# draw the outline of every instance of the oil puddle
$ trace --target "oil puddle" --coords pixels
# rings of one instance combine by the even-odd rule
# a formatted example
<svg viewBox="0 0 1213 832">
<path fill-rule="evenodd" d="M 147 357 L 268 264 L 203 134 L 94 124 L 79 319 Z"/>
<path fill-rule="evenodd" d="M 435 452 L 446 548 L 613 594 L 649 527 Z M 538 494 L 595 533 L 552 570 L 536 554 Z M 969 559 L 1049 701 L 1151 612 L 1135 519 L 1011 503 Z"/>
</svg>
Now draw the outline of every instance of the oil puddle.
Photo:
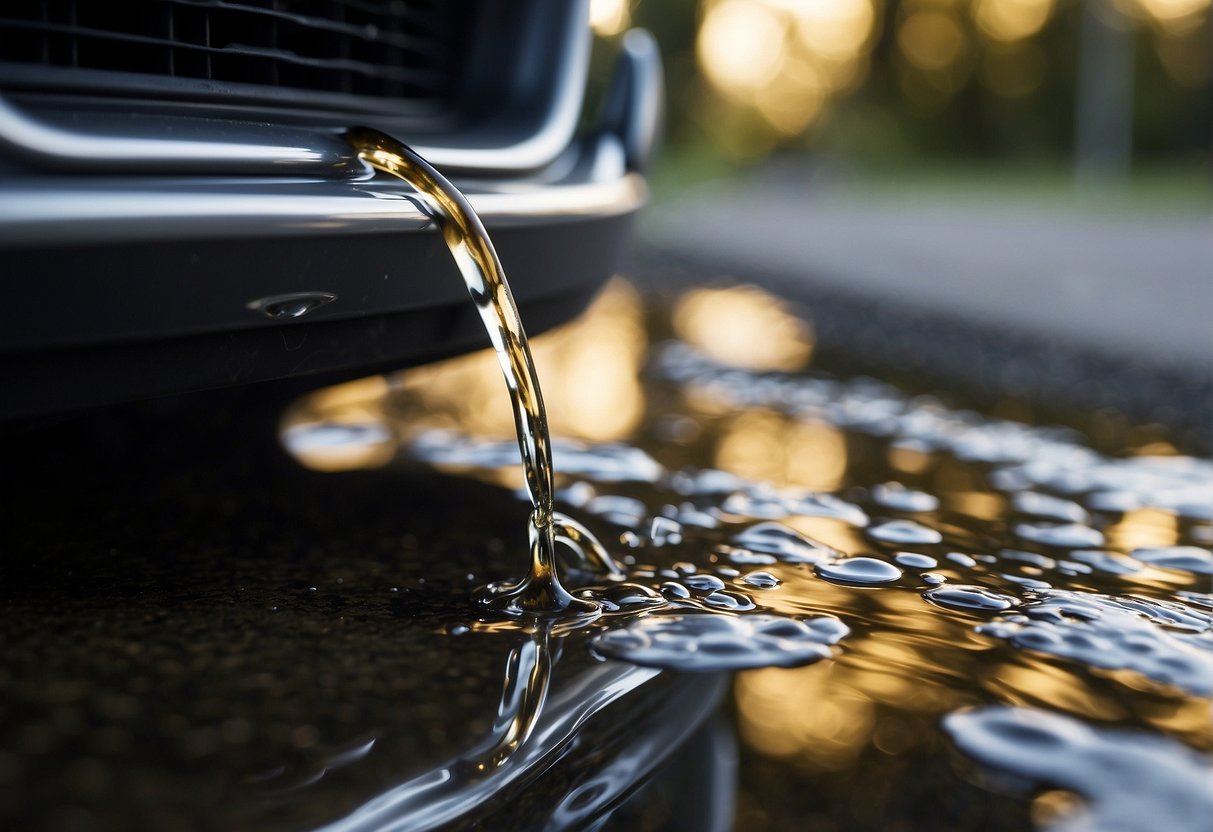
<svg viewBox="0 0 1213 832">
<path fill-rule="evenodd" d="M 528 340 L 503 269 L 488 235 L 466 198 L 437 171 L 407 147 L 376 131 L 357 129 L 345 134 L 365 163 L 412 185 L 430 208 L 490 338 L 510 398 L 525 489 L 531 508 L 528 530 L 531 553 L 529 572 L 514 582 L 491 583 L 481 591 L 480 605 L 510 615 L 550 617 L 561 634 L 590 623 L 584 620 L 604 615 L 621 629 L 596 635 L 591 644 L 603 655 L 628 659 L 639 665 L 709 672 L 749 667 L 802 665 L 830 656 L 829 646 L 845 633 L 845 627 L 767 615 L 750 622 L 714 621 L 683 614 L 634 621 L 638 614 L 684 611 L 742 613 L 757 607 L 745 593 L 727 588 L 719 576 L 663 570 L 660 587 L 623 583 L 628 576 L 590 530 L 572 518 L 555 510 L 553 481 L 556 464 L 541 387 Z M 657 477 L 661 469 L 639 450 L 618 446 L 561 453 L 560 470 L 602 480 Z M 899 570 L 869 559 L 852 559 L 833 568 L 849 580 L 883 582 L 899 577 Z M 569 593 L 562 582 L 558 551 L 573 555 L 570 567 L 617 582 Z M 679 539 L 688 516 L 655 517 L 649 528 L 651 543 Z M 471 464 L 512 464 L 512 456 L 496 446 L 463 447 Z M 431 461 L 439 461 L 450 444 L 428 438 Z M 533 692 L 536 707 L 528 710 L 527 722 L 536 720 L 544 699 L 541 692 Z M 501 749 L 502 756 L 517 748 L 520 740 Z M 639 569 L 637 577 L 654 577 L 653 570 Z M 778 585 L 778 579 L 768 575 L 768 589 Z M 529 725 L 516 728 L 521 735 L 529 734 Z M 881 572 L 881 567 L 894 571 L 892 579 Z M 711 514 L 689 510 L 710 521 Z M 535 680 L 527 687 L 543 690 Z"/>
<path fill-rule="evenodd" d="M 698 829 L 1021 829 L 1099 812 L 1107 796 L 1084 767 L 1155 760 L 1175 789 L 1143 774 L 1136 783 L 1166 804 L 1151 814 L 1172 829 L 1201 828 L 1181 805 L 1203 806 L 1193 784 L 1213 749 L 1210 689 L 1210 462 L 1182 455 L 1151 430 L 1097 448 L 1077 432 L 985 415 L 812 364 L 810 328 L 773 297 L 751 287 L 665 295 L 615 281 L 578 323 L 534 340 L 552 431 L 553 545 L 563 587 L 597 614 L 515 615 L 473 603 L 479 587 L 525 577 L 531 495 L 521 466 L 512 407 L 492 353 L 321 391 L 294 406 L 282 441 L 310 471 L 245 445 L 206 447 L 192 466 L 181 462 L 180 425 L 137 437 L 115 461 L 108 449 L 123 433 L 106 423 L 89 444 L 17 442 L 6 448 L 11 555 L 0 561 L 0 816 L 6 828 L 342 829 L 535 828 L 669 828 L 680 814 L 711 810 Z M 949 718 L 988 712 L 1044 714 L 1038 733 Z M 1076 526 L 1098 531 L 1104 542 L 1031 538 L 1020 526 Z M 724 745 L 693 739 L 724 697 Z M 188 435 L 236 443 L 203 415 Z M 769 349 L 769 332 L 794 333 L 795 349 Z M 1032 737 L 1059 734 L 1051 757 Z M 663 760 L 679 775 L 660 790 Z M 721 327 L 741 327 L 719 351 Z"/>
<path fill-rule="evenodd" d="M 1008 818 L 1045 817 L 1062 789 L 1095 808 L 1104 798 L 1080 779 L 1019 771 L 1032 785 L 1009 803 L 995 803 L 948 763 L 947 748 L 956 747 L 992 770 L 1015 772 L 1013 731 L 1002 745 L 964 743 L 961 729 L 973 706 L 1022 709 L 1081 726 L 1110 750 L 1136 736 L 1157 738 L 1157 752 L 1202 762 L 1213 747 L 1210 693 L 1213 462 L 1181 455 L 1155 433 L 1098 451 L 1077 431 L 984 415 L 868 378 L 839 376 L 809 365 L 812 332 L 776 299 L 749 286 L 659 296 L 616 280 L 581 323 L 538 339 L 535 352 L 557 425 L 553 447 L 553 501 L 603 546 L 622 573 L 612 580 L 574 555 L 563 562 L 574 596 L 597 604 L 601 614 L 565 630 L 565 656 L 582 650 L 602 662 L 668 669 L 736 671 L 732 694 L 741 749 L 738 828 L 816 821 L 833 828 L 937 827 L 907 819 L 906 804 L 924 800 L 995 828 L 1017 828 Z M 526 479 L 506 438 L 512 426 L 489 415 L 496 409 L 484 361 L 471 357 L 381 381 L 370 396 L 330 390 L 299 404 L 285 426 L 286 443 L 309 466 L 309 435 L 360 422 L 366 436 L 390 436 L 389 470 L 420 465 L 461 481 L 480 480 L 527 500 Z M 794 333 L 795 349 L 773 350 L 762 341 L 773 331 Z M 876 792 L 839 786 L 839 773 L 858 783 L 888 782 Z M 349 468 L 359 468 L 358 433 L 350 433 Z"/>
</svg>

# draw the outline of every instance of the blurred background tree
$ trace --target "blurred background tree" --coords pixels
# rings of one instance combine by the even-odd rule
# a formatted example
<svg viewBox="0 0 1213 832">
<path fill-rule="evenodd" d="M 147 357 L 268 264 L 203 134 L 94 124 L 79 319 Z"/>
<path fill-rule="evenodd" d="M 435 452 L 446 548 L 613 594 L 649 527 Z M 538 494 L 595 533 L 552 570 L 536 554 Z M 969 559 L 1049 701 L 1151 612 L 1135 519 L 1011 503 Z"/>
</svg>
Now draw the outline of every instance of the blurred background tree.
<svg viewBox="0 0 1213 832">
<path fill-rule="evenodd" d="M 1213 96 L 1209 0 L 642 0 L 593 0 L 595 28 L 607 37 L 635 24 L 655 32 L 665 57 L 669 94 L 666 159 L 680 175 L 716 171 L 782 154 L 809 152 L 824 171 L 863 172 L 933 170 L 952 165 L 1018 169 L 1033 167 L 1115 182 L 1145 170 L 1207 190 L 1213 137 Z"/>
</svg>

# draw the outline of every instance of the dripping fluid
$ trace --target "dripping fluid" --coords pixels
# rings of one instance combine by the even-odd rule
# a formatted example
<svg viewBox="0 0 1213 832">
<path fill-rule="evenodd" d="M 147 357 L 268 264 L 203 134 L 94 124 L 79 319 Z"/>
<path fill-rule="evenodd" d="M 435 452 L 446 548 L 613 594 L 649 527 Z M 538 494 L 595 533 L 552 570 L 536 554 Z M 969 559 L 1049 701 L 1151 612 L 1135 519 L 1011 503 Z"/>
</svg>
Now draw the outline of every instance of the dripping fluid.
<svg viewBox="0 0 1213 832">
<path fill-rule="evenodd" d="M 506 613 L 591 615 L 600 610 L 595 603 L 572 596 L 561 583 L 557 572 L 556 543 L 561 542 L 586 563 L 591 563 L 599 570 L 614 575 L 619 571 L 585 529 L 574 524 L 554 511 L 552 453 L 546 412 L 528 341 L 503 268 L 484 226 L 463 194 L 421 157 L 401 143 L 377 131 L 359 127 L 345 134 L 363 161 L 376 170 L 395 176 L 415 187 L 439 227 L 490 338 L 509 391 L 526 485 L 532 506 L 529 524 L 531 560 L 528 574 L 516 583 L 490 584 L 482 601 L 489 607 Z"/>
</svg>

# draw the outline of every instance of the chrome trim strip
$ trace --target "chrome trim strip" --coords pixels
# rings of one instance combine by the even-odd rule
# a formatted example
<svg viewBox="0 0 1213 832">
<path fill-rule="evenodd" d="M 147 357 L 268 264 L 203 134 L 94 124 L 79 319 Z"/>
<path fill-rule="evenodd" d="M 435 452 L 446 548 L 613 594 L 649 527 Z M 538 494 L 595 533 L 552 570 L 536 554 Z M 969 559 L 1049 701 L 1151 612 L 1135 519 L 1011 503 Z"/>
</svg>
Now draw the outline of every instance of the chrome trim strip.
<svg viewBox="0 0 1213 832">
<path fill-rule="evenodd" d="M 328 234 L 416 232 L 430 228 L 432 223 L 407 185 L 384 180 L 365 182 L 198 182 L 183 179 L 97 180 L 39 177 L 36 182 L 10 181 L 0 188 L 0 247 L 22 247 L 93 243 L 125 243 L 171 239 L 246 238 Z M 624 214 L 638 210 L 648 197 L 646 182 L 640 174 L 629 173 L 604 181 L 470 189 L 467 194 L 488 228 L 557 223 Z"/>
<path fill-rule="evenodd" d="M 109 135 L 66 130 L 37 119 L 0 97 L 0 149 L 28 162 L 52 169 L 114 173 L 149 172 L 260 174 L 338 174 L 345 177 L 366 171 L 351 149 L 336 133 L 257 124 L 257 141 L 242 141 L 242 131 L 230 126 L 205 129 L 205 124 L 183 120 L 173 126 L 182 129 L 198 124 L 198 134 L 191 138 L 163 138 L 127 134 Z"/>
</svg>

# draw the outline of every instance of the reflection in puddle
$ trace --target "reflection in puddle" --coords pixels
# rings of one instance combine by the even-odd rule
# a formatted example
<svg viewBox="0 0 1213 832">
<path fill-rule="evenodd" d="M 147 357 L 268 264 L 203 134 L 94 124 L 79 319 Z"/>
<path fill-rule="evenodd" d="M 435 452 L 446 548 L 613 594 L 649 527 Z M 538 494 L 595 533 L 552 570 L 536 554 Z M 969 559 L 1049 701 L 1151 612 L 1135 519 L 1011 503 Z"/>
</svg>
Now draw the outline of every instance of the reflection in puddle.
<svg viewBox="0 0 1213 832">
<path fill-rule="evenodd" d="M 512 768 L 518 768 L 515 758 L 536 729 L 543 714 L 559 644 L 554 645 L 546 628 L 540 628 L 510 651 L 502 673 L 503 686 L 495 718 L 489 734 L 484 741 L 457 759 L 393 788 L 390 792 L 361 807 L 346 818 L 326 828 L 331 831 L 393 828 L 417 830 L 435 828 L 467 814 L 471 808 L 501 787 L 499 780 L 508 777 Z"/>
<path fill-rule="evenodd" d="M 575 685 L 546 702 L 558 646 L 544 634 L 537 634 L 511 651 L 504 675 L 504 687 L 492 731 L 483 744 L 444 765 L 391 788 L 339 821 L 323 827 L 326 832 L 358 832 L 387 829 L 414 830 L 444 828 L 476 816 L 488 801 L 530 786 L 534 772 L 573 743 L 586 720 L 637 690 L 654 676 L 655 671 L 635 669 L 621 673 L 602 667 L 585 674 Z M 582 798 L 575 805 L 545 806 L 525 823 L 550 813 L 555 820 L 585 820 L 598 816 L 655 768 L 707 715 L 722 691 L 722 678 L 710 676 L 698 691 L 680 690 L 642 717 L 637 717 L 637 742 L 605 757 L 606 771 L 590 769 L 588 780 L 572 790 Z M 554 828 L 578 828 L 564 823 Z"/>
<path fill-rule="evenodd" d="M 779 760 L 784 784 L 828 770 L 887 777 L 899 761 L 937 759 L 946 742 L 936 720 L 965 705 L 1031 706 L 1162 735 L 1151 755 L 1213 750 L 1213 619 L 1208 601 L 1212 568 L 1213 462 L 1176 455 L 1106 455 L 1090 448 L 1076 432 L 982 416 L 866 378 L 840 378 L 802 366 L 812 353 L 811 329 L 757 289 L 701 290 L 674 303 L 673 322 L 646 318 L 635 288 L 616 281 L 581 323 L 537 340 L 535 352 L 556 430 L 556 502 L 603 542 L 636 587 L 622 592 L 616 608 L 632 616 L 588 627 L 598 655 L 667 667 L 693 667 L 687 655 L 717 655 L 716 668 L 802 663 L 754 660 L 765 648 L 767 615 L 808 632 L 788 633 L 791 648 L 834 660 L 802 668 L 742 670 L 735 682 L 738 730 L 753 766 Z M 491 387 L 474 381 L 495 369 L 482 357 L 473 356 L 375 383 L 374 395 L 352 397 L 338 387 L 299 403 L 287 421 L 286 443 L 305 465 L 331 467 L 333 436 L 349 439 L 351 465 L 391 435 L 397 457 L 517 490 L 523 485 Z M 999 744 L 956 743 L 983 763 L 1056 788 L 1071 789 L 1095 807 L 1103 798 L 1080 780 L 1018 771 L 1013 731 Z M 743 797 L 773 805 L 796 802 L 742 766 Z M 856 825 L 879 825 L 896 801 L 886 792 L 850 815 Z M 1098 732 L 1100 747 L 1114 751 L 1130 734 Z M 594 380 L 595 416 L 584 413 L 586 377 Z M 829 622 L 830 637 L 814 640 L 814 622 Z M 732 304 L 740 310 L 730 324 L 719 315 Z M 730 616 L 699 619 L 697 610 Z"/>
</svg>

